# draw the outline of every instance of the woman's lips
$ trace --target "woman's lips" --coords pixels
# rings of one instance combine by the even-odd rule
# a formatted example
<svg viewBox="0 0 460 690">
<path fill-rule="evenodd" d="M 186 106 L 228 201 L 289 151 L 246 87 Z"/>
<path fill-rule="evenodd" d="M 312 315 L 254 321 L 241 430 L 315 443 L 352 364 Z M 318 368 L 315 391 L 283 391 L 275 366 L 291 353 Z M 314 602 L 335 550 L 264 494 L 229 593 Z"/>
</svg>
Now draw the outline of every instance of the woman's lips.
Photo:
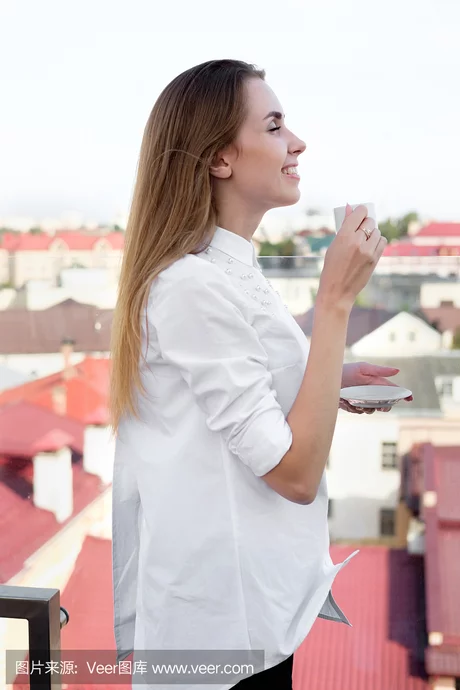
<svg viewBox="0 0 460 690">
<path fill-rule="evenodd" d="M 299 177 L 298 173 L 287 173 L 283 172 L 282 175 L 285 177 L 297 180 L 300 180 L 300 175 Z"/>
</svg>

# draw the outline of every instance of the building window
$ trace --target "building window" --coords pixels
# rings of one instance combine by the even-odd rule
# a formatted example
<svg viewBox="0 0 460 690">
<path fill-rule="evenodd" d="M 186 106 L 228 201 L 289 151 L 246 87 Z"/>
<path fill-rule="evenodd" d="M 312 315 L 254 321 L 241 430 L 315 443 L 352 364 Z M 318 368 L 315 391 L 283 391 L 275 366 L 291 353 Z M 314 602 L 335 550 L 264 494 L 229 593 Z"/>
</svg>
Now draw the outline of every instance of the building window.
<svg viewBox="0 0 460 690">
<path fill-rule="evenodd" d="M 393 442 L 382 442 L 381 456 L 382 458 L 382 469 L 398 469 L 398 462 L 397 443 Z"/>
<path fill-rule="evenodd" d="M 412 342 L 416 340 L 416 333 L 414 332 L 409 332 L 408 337 L 409 341 L 413 341 Z"/>
<path fill-rule="evenodd" d="M 396 511 L 393 509 L 380 509 L 380 532 L 381 536 L 395 536 L 396 519 L 395 521 Z"/>
<path fill-rule="evenodd" d="M 396 341 L 396 333 L 394 332 L 390 332 L 389 335 L 389 340 L 392 342 Z"/>
<path fill-rule="evenodd" d="M 331 499 L 329 499 L 328 504 L 328 515 L 327 513 L 328 518 L 334 517 L 333 516 L 333 500 Z"/>
<path fill-rule="evenodd" d="M 441 379 L 438 381 L 437 388 L 438 395 L 442 398 L 448 398 L 453 396 L 453 379 Z"/>
</svg>

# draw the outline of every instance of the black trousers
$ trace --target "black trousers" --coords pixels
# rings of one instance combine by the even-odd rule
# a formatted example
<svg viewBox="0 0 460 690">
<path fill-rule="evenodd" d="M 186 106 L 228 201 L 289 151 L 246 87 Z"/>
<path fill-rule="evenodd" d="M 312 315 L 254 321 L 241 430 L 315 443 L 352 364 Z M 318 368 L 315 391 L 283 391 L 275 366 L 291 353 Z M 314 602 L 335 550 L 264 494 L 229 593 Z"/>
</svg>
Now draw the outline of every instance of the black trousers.
<svg viewBox="0 0 460 690">
<path fill-rule="evenodd" d="M 276 690 L 292 690 L 293 654 L 285 660 L 275 666 L 243 679 L 234 686 L 234 690 L 267 690 L 272 687 Z"/>
</svg>

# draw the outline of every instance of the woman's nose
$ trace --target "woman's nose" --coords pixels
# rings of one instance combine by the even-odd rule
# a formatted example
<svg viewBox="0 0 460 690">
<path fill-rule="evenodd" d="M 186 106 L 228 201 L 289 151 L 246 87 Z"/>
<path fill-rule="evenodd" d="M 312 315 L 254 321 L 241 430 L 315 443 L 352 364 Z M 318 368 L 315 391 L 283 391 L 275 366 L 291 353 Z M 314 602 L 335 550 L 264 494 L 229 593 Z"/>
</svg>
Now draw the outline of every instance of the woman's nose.
<svg viewBox="0 0 460 690">
<path fill-rule="evenodd" d="M 292 154 L 300 155 L 302 153 L 306 150 L 306 143 L 297 137 L 294 137 L 289 149 Z"/>
</svg>

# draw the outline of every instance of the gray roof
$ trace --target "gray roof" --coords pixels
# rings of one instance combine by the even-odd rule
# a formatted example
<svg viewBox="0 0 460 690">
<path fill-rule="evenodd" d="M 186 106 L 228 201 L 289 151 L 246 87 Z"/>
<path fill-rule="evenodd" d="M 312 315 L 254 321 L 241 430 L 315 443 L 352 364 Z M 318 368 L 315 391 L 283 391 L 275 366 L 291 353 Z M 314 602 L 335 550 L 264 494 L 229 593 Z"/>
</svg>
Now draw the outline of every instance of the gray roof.
<svg viewBox="0 0 460 690">
<path fill-rule="evenodd" d="M 401 370 L 398 374 L 389 378 L 393 383 L 411 390 L 414 398 L 413 402 L 407 403 L 407 412 L 402 403 L 395 407 L 395 411 L 409 413 L 415 409 L 420 410 L 429 410 L 435 412 L 441 412 L 440 400 L 435 385 L 435 377 L 440 376 L 460 376 L 460 351 L 453 351 L 442 355 L 411 357 L 358 357 L 350 355 L 346 357 L 346 362 L 359 361 L 364 361 L 378 365 L 394 367 Z"/>
<path fill-rule="evenodd" d="M 362 338 L 375 330 L 398 314 L 398 312 L 377 308 L 360 307 L 355 305 L 352 309 L 349 319 L 346 342 L 347 347 L 351 346 Z M 305 313 L 294 317 L 301 328 L 307 337 L 311 336 L 313 324 L 314 308 L 312 308 Z"/>
<path fill-rule="evenodd" d="M 55 353 L 60 351 L 62 340 L 67 339 L 74 340 L 74 352 L 97 352 L 110 350 L 110 333 L 113 315 L 113 310 L 100 309 L 95 306 L 85 304 L 69 299 L 44 310 L 10 309 L 0 311 L 0 355 L 13 354 Z"/>
</svg>

